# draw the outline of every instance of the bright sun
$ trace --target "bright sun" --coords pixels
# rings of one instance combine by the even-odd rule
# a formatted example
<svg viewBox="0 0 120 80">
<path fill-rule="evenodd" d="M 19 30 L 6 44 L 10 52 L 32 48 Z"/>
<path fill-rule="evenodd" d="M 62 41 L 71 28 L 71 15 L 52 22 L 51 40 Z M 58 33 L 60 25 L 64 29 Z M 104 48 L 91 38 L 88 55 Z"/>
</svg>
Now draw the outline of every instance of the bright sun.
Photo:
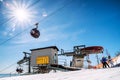
<svg viewBox="0 0 120 80">
<path fill-rule="evenodd" d="M 28 20 L 29 20 L 30 16 L 29 17 L 29 13 L 26 9 L 22 8 L 16 8 L 13 12 L 13 17 L 14 15 L 15 19 L 21 22 Z"/>
<path fill-rule="evenodd" d="M 6 9 L 5 12 L 7 13 L 8 19 L 9 17 L 13 25 L 14 23 L 16 25 L 24 28 L 24 26 L 25 26 L 32 23 L 32 21 L 33 23 L 36 16 L 35 9 L 31 7 L 28 6 L 31 4 L 27 4 L 24 0 L 24 2 L 21 2 L 21 0 L 20 1 L 18 0 L 13 0 L 13 1 L 8 3 L 8 2 L 5 3 L 7 11 Z"/>
</svg>

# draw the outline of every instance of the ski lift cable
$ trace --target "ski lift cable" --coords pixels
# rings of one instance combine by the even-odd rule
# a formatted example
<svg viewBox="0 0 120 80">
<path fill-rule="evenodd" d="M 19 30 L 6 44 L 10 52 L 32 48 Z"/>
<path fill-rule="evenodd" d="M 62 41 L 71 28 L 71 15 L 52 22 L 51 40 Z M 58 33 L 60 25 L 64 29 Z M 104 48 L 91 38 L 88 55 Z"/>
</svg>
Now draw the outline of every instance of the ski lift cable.
<svg viewBox="0 0 120 80">
<path fill-rule="evenodd" d="M 46 17 L 39 21 L 38 23 L 43 21 L 53 15 L 57 12 L 61 10 L 74 1 L 72 0 L 70 2 L 65 4 L 61 7 L 54 11 Z M 14 36 L 6 40 L 1 43 L 0 44 L 1 45 L 2 45 L 12 39 L 16 37 L 21 34 L 27 30 L 33 26 L 31 26 L 18 33 Z"/>
<path fill-rule="evenodd" d="M 41 1 L 42 0 L 38 0 L 36 1 L 30 5 L 29 4 L 28 8 L 32 6 L 33 6 Z"/>
<path fill-rule="evenodd" d="M 2 25 L 6 23 L 12 19 L 14 17 L 12 17 L 8 18 L 5 22 L 1 22 L 0 25 Z"/>
<path fill-rule="evenodd" d="M 10 40 L 11 40 L 21 34 L 25 31 L 29 29 L 27 28 L 25 29 L 21 32 L 18 33 L 12 37 L 6 40 L 1 43 L 0 44 L 1 45 L 2 45 Z"/>
<path fill-rule="evenodd" d="M 10 78 L 12 75 L 13 73 L 15 77 L 17 73 L 14 69 L 13 72 L 12 70 L 9 74 Z M 2 75 L 4 76 L 0 76 L 0 78 L 6 77 L 6 75 Z"/>
<path fill-rule="evenodd" d="M 8 66 L 1 70 L 0 71 L 1 72 L 2 72 L 10 68 L 15 65 L 16 65 L 16 62 Z"/>
</svg>

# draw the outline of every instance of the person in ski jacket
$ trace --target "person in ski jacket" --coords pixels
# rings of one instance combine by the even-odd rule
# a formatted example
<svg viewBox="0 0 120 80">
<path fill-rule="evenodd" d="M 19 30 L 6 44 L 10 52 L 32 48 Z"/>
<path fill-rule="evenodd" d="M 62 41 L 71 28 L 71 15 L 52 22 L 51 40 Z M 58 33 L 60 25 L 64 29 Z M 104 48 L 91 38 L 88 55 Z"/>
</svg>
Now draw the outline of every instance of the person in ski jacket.
<svg viewBox="0 0 120 80">
<path fill-rule="evenodd" d="M 107 62 L 107 61 L 106 57 L 102 57 L 102 60 L 101 61 L 103 65 L 103 69 L 104 68 L 110 67 Z"/>
</svg>

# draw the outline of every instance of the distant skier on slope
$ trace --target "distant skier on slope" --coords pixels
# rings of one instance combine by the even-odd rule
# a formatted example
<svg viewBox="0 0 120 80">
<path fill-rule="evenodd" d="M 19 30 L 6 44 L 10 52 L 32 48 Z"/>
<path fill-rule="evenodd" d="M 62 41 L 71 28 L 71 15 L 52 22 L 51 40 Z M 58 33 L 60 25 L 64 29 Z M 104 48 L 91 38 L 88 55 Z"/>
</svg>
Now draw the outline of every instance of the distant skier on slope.
<svg viewBox="0 0 120 80">
<path fill-rule="evenodd" d="M 107 68 L 107 66 L 110 67 L 107 62 L 107 61 L 106 57 L 102 57 L 102 60 L 101 61 L 103 65 L 103 68 Z"/>
</svg>

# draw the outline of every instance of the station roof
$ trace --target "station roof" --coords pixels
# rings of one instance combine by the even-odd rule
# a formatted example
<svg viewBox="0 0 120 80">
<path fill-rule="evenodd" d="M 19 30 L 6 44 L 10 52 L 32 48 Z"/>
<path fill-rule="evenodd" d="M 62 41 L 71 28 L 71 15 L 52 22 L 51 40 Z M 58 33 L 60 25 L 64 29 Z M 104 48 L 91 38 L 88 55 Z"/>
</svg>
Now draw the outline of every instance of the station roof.
<svg viewBox="0 0 120 80">
<path fill-rule="evenodd" d="M 60 50 L 55 46 L 47 46 L 49 47 L 38 48 L 34 49 L 30 49 L 30 51 L 40 50 L 45 49 L 54 48 L 52 49 L 57 49 L 58 52 Z"/>
<path fill-rule="evenodd" d="M 103 51 L 103 47 L 101 46 L 89 46 L 91 47 L 86 47 L 79 50 L 84 54 L 84 53 L 87 54 L 93 54 L 96 53 L 94 54 L 98 53 L 102 53 Z"/>
</svg>

